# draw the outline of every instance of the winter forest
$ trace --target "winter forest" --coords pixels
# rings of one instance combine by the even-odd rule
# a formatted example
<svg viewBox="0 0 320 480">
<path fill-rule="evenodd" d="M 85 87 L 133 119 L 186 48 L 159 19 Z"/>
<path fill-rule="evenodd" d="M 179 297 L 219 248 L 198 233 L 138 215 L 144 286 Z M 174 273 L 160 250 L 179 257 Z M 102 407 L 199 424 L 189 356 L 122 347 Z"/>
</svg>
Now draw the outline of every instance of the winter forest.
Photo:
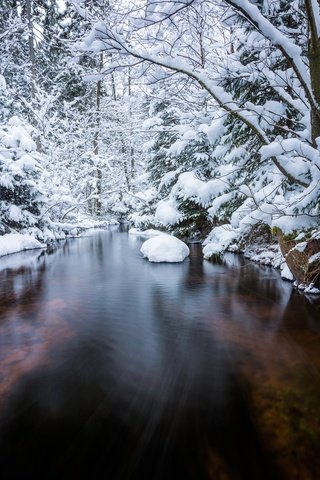
<svg viewBox="0 0 320 480">
<path fill-rule="evenodd" d="M 320 480 L 320 0 L 1 0 L 0 19 L 0 480 Z"/>
<path fill-rule="evenodd" d="M 160 229 L 188 241 L 202 241 L 204 258 L 215 258 L 225 251 L 244 252 L 248 258 L 281 268 L 283 277 L 293 280 L 312 294 L 320 282 L 320 224 L 319 220 L 320 138 L 320 10 L 319 0 L 134 0 L 36 0 L 13 1 L 3 0 L 0 21 L 0 116 L 0 249 L 2 254 L 10 253 L 31 242 L 49 243 L 89 227 L 127 221 L 136 229 Z"/>
</svg>

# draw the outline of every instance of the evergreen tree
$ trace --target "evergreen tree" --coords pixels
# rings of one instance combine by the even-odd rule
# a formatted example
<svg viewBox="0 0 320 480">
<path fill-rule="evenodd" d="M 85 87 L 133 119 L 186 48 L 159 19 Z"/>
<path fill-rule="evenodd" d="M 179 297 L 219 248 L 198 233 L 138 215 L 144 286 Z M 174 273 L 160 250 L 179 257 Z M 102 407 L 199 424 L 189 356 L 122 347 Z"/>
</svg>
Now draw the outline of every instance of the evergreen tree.
<svg viewBox="0 0 320 480">
<path fill-rule="evenodd" d="M 0 228 L 0 234 L 7 233 L 12 231 L 33 232 L 39 237 L 40 230 L 44 225 L 41 214 L 45 201 L 45 197 L 41 188 L 41 180 L 43 173 L 40 156 L 36 151 L 36 145 L 30 135 L 33 130 L 31 126 L 24 122 L 16 116 L 10 116 L 10 111 L 12 104 L 9 93 L 5 88 L 5 82 L 1 76 L 0 97 L 2 106 L 0 112 L 1 121 L 0 130 L 0 209 L 1 213 Z"/>
</svg>

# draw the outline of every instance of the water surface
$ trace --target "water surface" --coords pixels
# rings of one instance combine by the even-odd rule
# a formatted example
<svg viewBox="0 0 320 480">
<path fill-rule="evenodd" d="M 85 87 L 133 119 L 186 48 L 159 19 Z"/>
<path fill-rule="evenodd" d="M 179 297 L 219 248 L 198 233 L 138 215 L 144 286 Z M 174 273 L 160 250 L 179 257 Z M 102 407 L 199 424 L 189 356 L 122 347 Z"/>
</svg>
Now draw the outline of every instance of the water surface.
<svg viewBox="0 0 320 480">
<path fill-rule="evenodd" d="M 70 241 L 45 251 L 26 252 L 0 259 L 0 470 L 2 479 L 137 479 L 141 480 L 272 479 L 320 479 L 320 354 L 319 350 L 320 330 L 319 302 L 293 291 L 291 284 L 282 281 L 276 271 L 250 264 L 235 255 L 228 255 L 220 265 L 202 260 L 200 246 L 192 245 L 190 258 L 181 264 L 151 264 L 140 255 L 141 239 L 115 229 Z"/>
</svg>

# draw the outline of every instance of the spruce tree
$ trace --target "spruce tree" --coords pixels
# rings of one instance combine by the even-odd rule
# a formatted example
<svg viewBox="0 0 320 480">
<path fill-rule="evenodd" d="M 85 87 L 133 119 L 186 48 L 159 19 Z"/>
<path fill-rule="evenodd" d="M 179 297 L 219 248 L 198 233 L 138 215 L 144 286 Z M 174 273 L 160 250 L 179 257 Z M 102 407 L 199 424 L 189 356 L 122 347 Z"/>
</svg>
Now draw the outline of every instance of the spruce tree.
<svg viewBox="0 0 320 480">
<path fill-rule="evenodd" d="M 44 221 L 41 216 L 42 210 L 45 203 L 45 197 L 41 188 L 43 169 L 41 163 L 41 158 L 36 151 L 36 145 L 31 137 L 32 127 L 17 116 L 11 116 L 12 99 L 1 76 L 0 95 L 0 102 L 1 106 L 0 113 L 1 122 L 0 127 L 0 210 L 1 214 L 0 227 L 0 234 L 16 231 L 28 233 L 35 233 L 38 237 L 41 233 L 40 229 L 44 226 Z"/>
</svg>

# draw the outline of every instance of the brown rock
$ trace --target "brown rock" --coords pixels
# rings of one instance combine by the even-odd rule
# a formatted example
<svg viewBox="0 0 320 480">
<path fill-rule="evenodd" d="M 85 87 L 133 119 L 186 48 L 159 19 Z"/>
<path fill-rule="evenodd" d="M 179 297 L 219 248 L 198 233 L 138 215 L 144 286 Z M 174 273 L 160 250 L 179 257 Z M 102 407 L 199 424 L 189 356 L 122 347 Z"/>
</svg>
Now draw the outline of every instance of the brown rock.
<svg viewBox="0 0 320 480">
<path fill-rule="evenodd" d="M 308 285 L 313 283 L 315 287 L 320 287 L 320 239 L 311 238 L 301 241 L 297 241 L 289 236 L 284 235 L 279 228 L 276 233 L 282 254 L 283 255 L 290 270 L 297 281 Z"/>
</svg>

